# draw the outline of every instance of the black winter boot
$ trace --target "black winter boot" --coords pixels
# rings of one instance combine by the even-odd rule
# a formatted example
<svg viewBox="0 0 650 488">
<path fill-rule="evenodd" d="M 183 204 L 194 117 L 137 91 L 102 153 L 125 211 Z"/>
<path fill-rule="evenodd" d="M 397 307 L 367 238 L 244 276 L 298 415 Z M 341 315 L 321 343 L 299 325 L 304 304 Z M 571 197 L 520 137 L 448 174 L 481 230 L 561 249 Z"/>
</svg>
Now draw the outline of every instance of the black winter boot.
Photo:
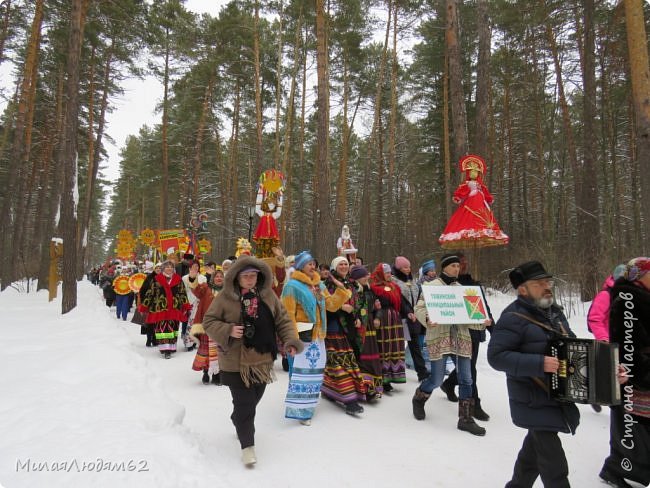
<svg viewBox="0 0 650 488">
<path fill-rule="evenodd" d="M 454 390 L 455 390 L 455 386 L 449 383 L 447 378 L 442 384 L 441 383 L 440 389 L 446 394 L 447 398 L 450 402 L 458 402 L 459 400 Z"/>
<path fill-rule="evenodd" d="M 479 398 L 475 399 L 473 417 L 477 420 L 484 421 L 488 421 L 491 417 L 483 410 L 481 406 L 481 402 Z"/>
<path fill-rule="evenodd" d="M 222 384 L 220 373 L 217 373 L 212 375 L 212 384 L 219 386 L 223 385 Z"/>
<path fill-rule="evenodd" d="M 412 400 L 413 412 L 414 417 L 418 420 L 424 420 L 426 416 L 424 406 L 426 402 L 429 398 L 431 394 L 421 391 L 419 387 L 415 391 L 415 393 Z"/>
<path fill-rule="evenodd" d="M 207 368 L 203 370 L 202 382 L 204 385 L 208 385 L 210 381 Z"/>
<path fill-rule="evenodd" d="M 474 403 L 474 399 L 461 399 L 459 402 L 459 417 L 457 427 L 458 429 L 477 436 L 483 436 L 486 434 L 486 430 L 475 423 L 473 417 Z"/>
</svg>

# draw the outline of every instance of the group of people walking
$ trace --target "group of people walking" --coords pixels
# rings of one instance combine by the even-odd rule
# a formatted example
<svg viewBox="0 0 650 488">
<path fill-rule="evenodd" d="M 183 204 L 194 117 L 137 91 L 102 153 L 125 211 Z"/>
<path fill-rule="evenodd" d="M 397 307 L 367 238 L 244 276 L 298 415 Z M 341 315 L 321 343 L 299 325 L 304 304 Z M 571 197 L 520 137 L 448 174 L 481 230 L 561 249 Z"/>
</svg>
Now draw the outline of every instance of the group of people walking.
<svg viewBox="0 0 650 488">
<path fill-rule="evenodd" d="M 557 433 L 575 433 L 580 416 L 575 404 L 552 399 L 539 385 L 539 379 L 559 369 L 558 359 L 547 355 L 548 342 L 554 338 L 574 336 L 561 309 L 554 301 L 552 277 L 537 260 L 514 267 L 509 276 L 517 296 L 495 323 L 489 309 L 482 324 L 440 324 L 429 319 L 422 286 L 480 286 L 467 271 L 467 259 L 460 253 L 441 256 L 438 274 L 434 259 L 423 262 L 416 279 L 405 256 L 377 264 L 371 272 L 362 264 L 349 262 L 345 256 L 338 256 L 322 269 L 308 250 L 294 256 L 281 283 L 273 267 L 262 260 L 247 255 L 229 261 L 227 273 L 214 263 L 205 265 L 207 276 L 200 275 L 198 263 L 190 262 L 184 277 L 179 276 L 175 262 L 166 260 L 148 275 L 139 292 L 139 310 L 153 327 L 156 342 L 164 358 L 175 352 L 180 325 L 188 321 L 189 333 L 200 343 L 192 368 L 203 373 L 202 382 L 224 384 L 230 389 L 233 405 L 232 420 L 238 436 L 245 466 L 255 465 L 255 414 L 267 384 L 274 380 L 273 362 L 280 353 L 287 357 L 289 380 L 285 403 L 285 416 L 309 427 L 322 397 L 340 406 L 346 414 L 357 416 L 364 412 L 363 403 L 375 402 L 406 382 L 405 349 L 407 344 L 419 382 L 412 397 L 412 413 L 416 420 L 426 419 L 425 405 L 434 389 L 440 387 L 450 401 L 458 403 L 458 430 L 479 436 L 487 434 L 483 423 L 491 418 L 483 408 L 478 392 L 476 362 L 481 342 L 486 341 L 486 330 L 491 333 L 487 356 L 491 367 L 506 373 L 513 423 L 528 430 L 507 487 L 531 487 L 539 476 L 546 487 L 568 487 L 569 467 Z M 619 268 L 616 276 L 608 281 L 609 311 L 596 307 L 610 323 L 591 326 L 599 339 L 632 345 L 621 349 L 619 379 L 631 403 L 611 408 L 611 453 L 599 476 L 612 486 L 629 487 L 627 480 L 650 482 L 650 437 L 648 430 L 650 411 L 650 336 L 647 325 L 650 315 L 650 258 L 638 258 Z M 636 448 L 631 452 L 624 444 L 632 428 Z M 621 459 L 633 459 L 634 470 L 621 471 Z M 445 379 L 450 360 L 456 369 Z"/>
</svg>

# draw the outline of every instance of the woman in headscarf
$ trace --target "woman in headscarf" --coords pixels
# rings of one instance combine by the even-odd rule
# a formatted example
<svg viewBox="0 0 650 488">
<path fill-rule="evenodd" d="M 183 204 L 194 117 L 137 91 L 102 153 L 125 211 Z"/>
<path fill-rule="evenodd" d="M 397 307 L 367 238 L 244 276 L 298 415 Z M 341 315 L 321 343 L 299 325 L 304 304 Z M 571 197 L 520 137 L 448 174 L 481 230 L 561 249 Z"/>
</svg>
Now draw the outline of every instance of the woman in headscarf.
<svg viewBox="0 0 650 488">
<path fill-rule="evenodd" d="M 155 336 L 159 350 L 165 359 L 169 359 L 176 350 L 179 326 L 181 322 L 186 321 L 191 308 L 182 279 L 175 271 L 175 265 L 170 259 L 161 264 L 161 273 L 155 276 L 146 292 L 141 305 L 141 312 L 147 312 L 146 322 L 154 324 Z"/>
<path fill-rule="evenodd" d="M 298 339 L 294 326 L 272 288 L 273 277 L 271 269 L 262 260 L 249 256 L 242 256 L 234 262 L 225 278 L 223 291 L 214 298 L 203 319 L 203 327 L 210 338 L 218 344 L 221 379 L 224 385 L 228 386 L 232 395 L 233 409 L 231 417 L 241 445 L 243 463 L 249 467 L 256 463 L 256 454 L 254 448 L 255 421 L 256 408 L 264 393 L 267 384 L 274 380 L 273 363 L 277 356 L 276 333 L 283 340 L 288 354 L 292 355 L 302 350 L 302 343 Z"/>
<path fill-rule="evenodd" d="M 392 273 L 391 266 L 386 263 L 379 263 L 371 275 L 370 286 L 372 291 L 380 303 L 381 308 L 374 313 L 379 320 L 378 335 L 378 343 L 383 365 L 383 392 L 389 392 L 393 390 L 392 383 L 406 383 L 405 366 L 405 343 L 404 330 L 400 316 L 400 311 L 402 298 L 401 291 L 398 285 L 392 281 Z"/>
<path fill-rule="evenodd" d="M 369 384 L 363 378 L 357 362 L 358 350 L 355 355 L 357 329 L 351 297 L 335 312 L 327 311 L 327 331 L 325 342 L 327 357 L 323 384 L 320 392 L 327 398 L 344 406 L 347 414 L 354 415 L 364 412 L 358 402 L 365 399 Z M 325 282 L 325 286 L 330 294 L 334 294 L 341 284 L 352 293 L 353 285 L 349 279 L 349 263 L 346 257 L 340 256 L 333 259 L 330 266 L 330 272 Z"/>
<path fill-rule="evenodd" d="M 219 370 L 217 344 L 206 334 L 202 322 L 205 314 L 211 304 L 213 299 L 222 291 L 224 283 L 224 275 L 221 266 L 215 266 L 209 278 L 206 283 L 201 283 L 191 289 L 198 302 L 194 319 L 190 333 L 192 337 L 200 343 L 194 360 L 192 366 L 193 371 L 203 371 L 202 383 L 206 385 L 211 384 L 222 385 Z"/>
<path fill-rule="evenodd" d="M 650 257 L 639 257 L 630 261 L 623 276 L 616 280 L 611 291 L 611 307 L 609 319 L 609 341 L 619 344 L 619 361 L 625 374 L 626 378 L 619 377 L 619 382 L 623 383 L 621 395 L 624 404 L 611 407 L 610 420 L 610 455 L 606 458 L 599 477 L 614 487 L 632 488 L 626 479 L 638 482 L 645 486 L 650 485 Z"/>
<path fill-rule="evenodd" d="M 380 304 L 370 289 L 369 284 L 370 274 L 364 265 L 355 265 L 351 267 L 349 275 L 352 288 L 351 302 L 353 306 L 353 312 L 356 334 L 353 346 L 366 388 L 364 401 L 371 402 L 382 396 L 383 391 L 382 363 L 377 338 L 377 330 L 380 324 L 379 318 L 375 318 L 375 314 L 380 308 Z"/>
<path fill-rule="evenodd" d="M 333 294 L 328 291 L 320 279 L 315 260 L 307 250 L 296 255 L 293 273 L 283 288 L 282 301 L 296 327 L 304 344 L 304 351 L 289 360 L 289 383 L 286 401 L 285 417 L 299 420 L 304 425 L 310 425 L 319 398 L 326 361 L 326 352 L 324 340 L 326 336 L 326 311 L 335 312 L 350 298 L 351 292 L 339 281 Z"/>
</svg>

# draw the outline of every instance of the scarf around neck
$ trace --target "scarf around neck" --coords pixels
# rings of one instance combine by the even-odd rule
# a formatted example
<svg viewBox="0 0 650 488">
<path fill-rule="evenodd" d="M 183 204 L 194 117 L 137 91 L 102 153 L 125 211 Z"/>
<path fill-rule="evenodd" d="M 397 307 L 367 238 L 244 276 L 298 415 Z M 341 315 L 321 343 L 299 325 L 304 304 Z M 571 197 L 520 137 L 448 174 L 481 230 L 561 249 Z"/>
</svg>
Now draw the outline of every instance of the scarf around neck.
<svg viewBox="0 0 650 488">
<path fill-rule="evenodd" d="M 325 287 L 320 281 L 320 277 L 315 278 L 311 278 L 301 271 L 297 270 L 292 273 L 290 280 L 285 285 L 282 292 L 282 296 L 288 296 L 294 299 L 296 303 L 302 307 L 310 321 L 316 324 L 320 321 L 321 329 L 324 334 L 326 330 L 326 309 L 324 293 Z"/>
</svg>

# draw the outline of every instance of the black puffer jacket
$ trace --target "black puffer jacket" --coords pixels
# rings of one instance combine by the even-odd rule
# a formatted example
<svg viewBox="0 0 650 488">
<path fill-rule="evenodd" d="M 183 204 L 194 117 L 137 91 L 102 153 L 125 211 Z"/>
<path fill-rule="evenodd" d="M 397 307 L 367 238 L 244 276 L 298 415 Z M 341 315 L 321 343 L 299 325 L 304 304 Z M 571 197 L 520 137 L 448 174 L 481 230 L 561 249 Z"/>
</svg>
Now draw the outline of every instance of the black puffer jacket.
<svg viewBox="0 0 650 488">
<path fill-rule="evenodd" d="M 612 299 L 610 313 L 610 341 L 619 343 L 619 362 L 629 369 L 630 380 L 628 384 L 644 390 L 650 390 L 650 292 L 639 283 L 629 282 L 624 277 L 616 281 L 611 291 Z"/>
<path fill-rule="evenodd" d="M 488 361 L 494 369 L 506 372 L 511 415 L 514 424 L 527 429 L 574 433 L 579 423 L 579 412 L 575 404 L 560 402 L 549 398 L 547 392 L 533 380 L 533 377 L 544 378 L 543 362 L 549 341 L 555 334 L 513 313 L 519 313 L 549 326 L 560 333 L 560 324 L 571 337 L 575 337 L 561 309 L 555 305 L 545 311 L 520 296 L 505 309 L 493 329 L 487 352 Z"/>
</svg>

